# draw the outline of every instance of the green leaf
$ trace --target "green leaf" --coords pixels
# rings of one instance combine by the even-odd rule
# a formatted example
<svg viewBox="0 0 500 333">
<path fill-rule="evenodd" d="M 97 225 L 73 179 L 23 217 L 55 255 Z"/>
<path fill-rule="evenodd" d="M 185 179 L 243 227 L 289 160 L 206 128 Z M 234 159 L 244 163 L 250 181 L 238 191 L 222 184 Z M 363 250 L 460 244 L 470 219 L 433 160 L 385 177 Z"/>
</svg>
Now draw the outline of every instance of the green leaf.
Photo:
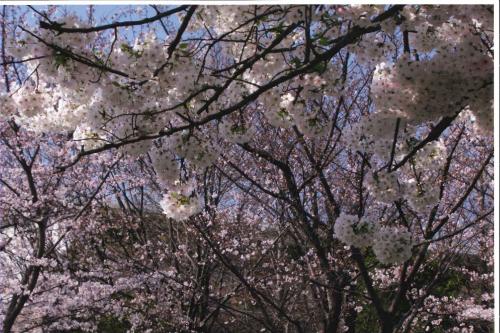
<svg viewBox="0 0 500 333">
<path fill-rule="evenodd" d="M 69 59 L 70 59 L 68 55 L 64 53 L 57 51 L 54 54 L 54 60 L 56 68 L 59 68 L 59 66 L 66 66 Z"/>
<path fill-rule="evenodd" d="M 324 37 L 321 37 L 318 42 L 320 45 L 325 46 L 329 45 L 330 44 L 330 40 Z"/>
<path fill-rule="evenodd" d="M 313 67 L 313 71 L 320 73 L 322 73 L 326 70 L 327 66 L 326 62 L 322 62 L 320 63 L 319 63 Z"/>
<path fill-rule="evenodd" d="M 297 57 L 293 57 L 295 58 L 292 58 L 291 62 L 296 68 L 300 67 L 302 63 L 300 59 Z"/>
<path fill-rule="evenodd" d="M 138 51 L 135 51 L 132 47 L 125 43 L 122 43 L 120 46 L 120 48 L 123 52 L 129 54 L 127 55 L 132 56 L 138 58 L 142 55 L 142 52 Z"/>
</svg>

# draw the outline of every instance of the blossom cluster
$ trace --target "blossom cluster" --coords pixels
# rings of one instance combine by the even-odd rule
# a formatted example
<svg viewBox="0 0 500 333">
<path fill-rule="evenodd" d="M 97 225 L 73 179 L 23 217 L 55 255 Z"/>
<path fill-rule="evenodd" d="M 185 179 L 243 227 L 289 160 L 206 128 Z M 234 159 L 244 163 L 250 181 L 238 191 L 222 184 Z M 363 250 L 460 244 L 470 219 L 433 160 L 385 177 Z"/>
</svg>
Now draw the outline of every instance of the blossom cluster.
<svg viewBox="0 0 500 333">
<path fill-rule="evenodd" d="M 363 249 L 371 246 L 378 260 L 384 264 L 396 264 L 401 263 L 409 259 L 412 254 L 412 242 L 410 232 L 398 228 L 385 226 L 381 227 L 378 224 L 366 217 L 359 217 L 355 215 L 350 215 L 343 213 L 336 220 L 334 228 L 335 236 L 344 243 L 348 245 Z"/>
<path fill-rule="evenodd" d="M 5 46 L 7 93 L 0 94 L 0 267 L 2 271 L 0 320 L 16 306 L 17 297 L 30 296 L 12 329 L 71 330 L 95 331 L 109 318 L 132 332 L 181 331 L 239 331 L 251 322 L 243 313 L 251 313 L 258 324 L 247 329 L 337 331 L 354 329 L 379 292 L 388 298 L 382 306 L 394 325 L 405 325 L 408 314 L 425 329 L 443 325 L 452 312 L 459 322 L 451 331 L 474 331 L 479 321 L 491 322 L 490 273 L 479 267 L 468 270 L 459 262 L 447 262 L 448 258 L 473 259 L 492 268 L 491 212 L 493 162 L 482 164 L 489 152 L 493 121 L 493 17 L 488 6 L 366 5 L 323 5 L 188 6 L 156 7 L 151 20 L 92 28 L 86 19 L 62 13 L 35 12 L 43 23 L 38 27 L 8 23 Z M 462 297 L 428 296 L 440 291 L 448 265 L 475 282 L 487 285 L 477 296 L 456 288 Z M 347 255 L 355 247 L 367 264 L 374 254 L 380 265 L 365 265 L 368 273 L 362 276 Z M 415 248 L 427 250 L 410 275 L 396 265 L 409 262 Z M 355 292 L 364 279 L 372 279 L 374 292 L 366 298 Z M 406 312 L 384 308 L 399 297 L 413 310 Z M 329 304 L 332 290 L 341 293 L 339 306 Z M 91 32 L 57 32 L 77 28 Z M 156 19 L 171 9 L 177 13 Z M 24 275 L 34 283 L 22 283 Z"/>
</svg>

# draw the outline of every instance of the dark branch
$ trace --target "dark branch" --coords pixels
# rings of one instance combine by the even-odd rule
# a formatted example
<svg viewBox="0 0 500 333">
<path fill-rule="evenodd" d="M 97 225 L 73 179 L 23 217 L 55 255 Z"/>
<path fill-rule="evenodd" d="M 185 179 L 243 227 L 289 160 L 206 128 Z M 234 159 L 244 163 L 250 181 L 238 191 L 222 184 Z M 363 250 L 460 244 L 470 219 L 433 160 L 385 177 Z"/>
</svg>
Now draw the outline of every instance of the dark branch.
<svg viewBox="0 0 500 333">
<path fill-rule="evenodd" d="M 49 23 L 44 21 L 40 21 L 40 28 L 55 31 L 61 33 L 88 33 L 112 29 L 119 27 L 124 27 L 141 25 L 151 23 L 166 17 L 184 10 L 188 8 L 187 4 L 170 10 L 151 17 L 140 20 L 130 21 L 116 22 L 100 26 L 93 27 L 87 28 L 65 28 L 62 24 L 56 23 Z"/>
</svg>

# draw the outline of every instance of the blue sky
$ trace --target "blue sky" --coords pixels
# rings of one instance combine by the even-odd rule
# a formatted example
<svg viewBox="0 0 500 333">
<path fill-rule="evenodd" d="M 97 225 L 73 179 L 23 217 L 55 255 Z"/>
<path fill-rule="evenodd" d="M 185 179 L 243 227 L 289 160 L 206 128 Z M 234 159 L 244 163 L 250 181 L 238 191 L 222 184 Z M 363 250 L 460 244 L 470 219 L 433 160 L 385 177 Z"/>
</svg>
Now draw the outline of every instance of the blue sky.
<svg viewBox="0 0 500 333">
<path fill-rule="evenodd" d="M 142 5 L 94 5 L 94 12 L 97 23 L 104 19 L 108 18 L 113 14 L 117 13 L 120 9 L 129 8 L 141 8 L 145 11 L 139 15 L 136 15 L 135 19 L 136 18 L 154 15 L 156 14 L 153 8 L 146 4 Z M 66 8 L 69 12 L 74 12 L 82 17 L 86 17 L 87 13 L 88 5 L 61 5 L 57 7 Z M 38 5 L 32 7 L 42 11 L 47 9 L 48 5 Z"/>
<path fill-rule="evenodd" d="M 116 21 L 138 20 L 156 15 L 156 11 L 148 3 L 143 5 L 93 5 L 94 13 L 93 25 L 107 24 Z M 75 13 L 86 20 L 88 16 L 87 12 L 89 5 L 57 5 L 59 12 L 58 16 L 62 14 L 66 11 L 69 13 Z M 25 6 L 28 11 L 31 11 L 31 15 L 28 16 L 28 21 L 30 24 L 37 25 L 40 19 L 39 15 Z M 46 5 L 38 5 L 33 6 L 37 11 L 42 12 L 46 11 L 49 7 Z M 122 35 L 123 33 L 132 40 L 134 39 L 134 33 L 130 30 L 122 30 Z M 175 25 L 179 24 L 177 17 L 175 15 L 167 19 Z M 162 29 L 157 29 L 157 36 L 161 38 L 166 37 Z M 172 8 L 172 5 L 168 6 L 162 5 L 157 5 L 159 10 L 163 12 L 168 7 Z M 130 11 L 126 15 L 122 15 L 117 18 L 112 16 L 124 11 L 125 10 Z M 165 18 L 163 22 L 167 22 Z"/>
</svg>

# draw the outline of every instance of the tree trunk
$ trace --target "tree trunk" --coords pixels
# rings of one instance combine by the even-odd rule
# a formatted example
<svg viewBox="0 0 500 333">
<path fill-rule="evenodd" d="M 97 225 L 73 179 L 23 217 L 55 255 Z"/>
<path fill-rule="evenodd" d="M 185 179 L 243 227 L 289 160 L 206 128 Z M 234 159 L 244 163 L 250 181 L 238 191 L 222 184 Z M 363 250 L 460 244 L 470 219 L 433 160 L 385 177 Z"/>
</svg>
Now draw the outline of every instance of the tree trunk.
<svg viewBox="0 0 500 333">
<path fill-rule="evenodd" d="M 381 322 L 380 333 L 394 333 L 395 325 L 394 319 L 389 316 L 386 316 L 388 317 L 382 319 Z"/>
</svg>

